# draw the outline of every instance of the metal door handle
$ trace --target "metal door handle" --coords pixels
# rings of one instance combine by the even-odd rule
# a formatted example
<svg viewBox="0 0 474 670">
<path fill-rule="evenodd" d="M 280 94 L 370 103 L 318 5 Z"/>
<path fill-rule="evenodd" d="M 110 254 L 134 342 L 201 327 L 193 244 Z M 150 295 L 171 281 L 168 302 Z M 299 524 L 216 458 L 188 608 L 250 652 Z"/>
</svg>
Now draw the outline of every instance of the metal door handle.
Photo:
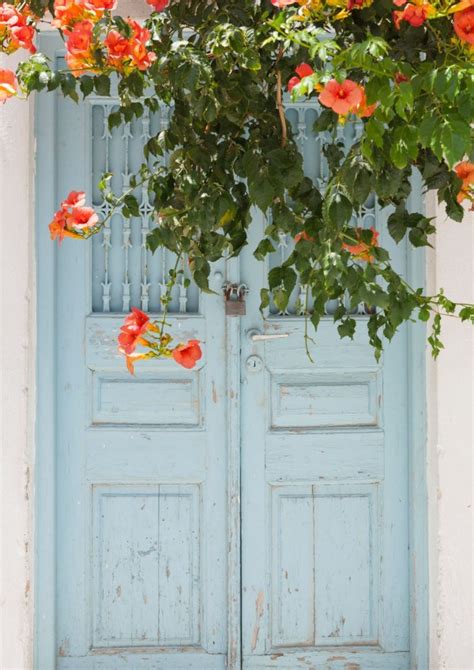
<svg viewBox="0 0 474 670">
<path fill-rule="evenodd" d="M 261 341 L 270 340 L 283 339 L 289 337 L 289 333 L 262 334 L 259 330 L 253 329 L 248 331 L 247 335 L 251 341 Z"/>
</svg>

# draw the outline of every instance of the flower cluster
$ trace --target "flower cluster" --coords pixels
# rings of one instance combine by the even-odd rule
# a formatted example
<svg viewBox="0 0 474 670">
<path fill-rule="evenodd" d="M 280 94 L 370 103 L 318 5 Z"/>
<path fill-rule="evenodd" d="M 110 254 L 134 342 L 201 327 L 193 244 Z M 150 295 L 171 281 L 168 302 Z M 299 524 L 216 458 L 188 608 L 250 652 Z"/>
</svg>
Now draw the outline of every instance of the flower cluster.
<svg viewBox="0 0 474 670">
<path fill-rule="evenodd" d="M 93 25 L 102 19 L 106 11 L 111 11 L 115 9 L 117 5 L 117 0 L 55 0 L 53 25 L 67 35 L 72 31 L 75 25 L 85 21 L 89 22 Z"/>
<path fill-rule="evenodd" d="M 337 10 L 337 12 L 332 18 L 339 20 L 348 16 L 352 10 L 362 9 L 371 5 L 374 0 L 271 0 L 273 5 L 281 9 L 290 5 L 298 4 L 299 8 L 295 18 L 298 20 L 305 20 L 323 14 L 325 9 L 330 11 Z"/>
<path fill-rule="evenodd" d="M 433 4 L 426 0 L 393 0 L 394 5 L 401 9 L 395 9 L 392 13 L 393 20 L 396 28 L 400 29 L 403 22 L 415 27 L 421 27 L 427 19 L 439 18 L 454 13 L 453 27 L 456 34 L 461 41 L 470 45 L 474 45 L 474 0 L 463 0 L 451 6 L 448 10 L 434 5 L 440 4 L 435 2 Z M 271 0 L 272 4 L 279 9 L 283 9 L 288 6 L 298 4 L 299 8 L 293 19 L 303 21 L 326 17 L 335 20 L 340 20 L 348 17 L 352 10 L 362 9 L 371 5 L 374 0 Z M 333 12 L 336 8 L 338 13 Z"/>
<path fill-rule="evenodd" d="M 399 7 L 403 7 L 403 9 L 393 11 L 393 18 L 396 29 L 400 29 L 400 25 L 403 20 L 414 27 L 420 27 L 424 23 L 426 19 L 434 17 L 437 14 L 435 8 L 429 3 L 422 0 L 417 0 L 407 3 L 406 0 L 394 0 L 394 4 Z"/>
<path fill-rule="evenodd" d="M 113 69 L 121 72 L 136 69 L 144 71 L 155 61 L 156 55 L 145 46 L 150 41 L 150 31 L 134 20 L 129 18 L 124 21 L 125 34 L 113 27 L 104 33 L 103 26 L 95 27 L 106 13 L 115 9 L 118 0 L 55 0 L 54 17 L 54 25 L 62 30 L 66 38 L 66 61 L 73 74 L 79 76 L 87 72 L 96 73 L 104 69 Z M 98 62 L 98 54 L 102 54 L 103 58 Z"/>
<path fill-rule="evenodd" d="M 85 192 L 72 191 L 61 204 L 60 208 L 55 214 L 53 219 L 49 225 L 50 234 L 52 240 L 57 239 L 60 244 L 65 237 L 79 238 L 86 239 L 95 232 L 99 225 L 99 219 L 93 208 L 85 206 Z"/>
<path fill-rule="evenodd" d="M 192 339 L 187 342 L 171 347 L 172 337 L 168 334 L 163 334 L 161 329 L 156 322 L 152 322 L 147 314 L 136 308 L 132 308 L 131 312 L 126 318 L 118 338 L 119 352 L 125 356 L 127 367 L 130 373 L 134 375 L 134 363 L 138 360 L 163 357 L 168 358 L 172 357 L 177 363 L 188 369 L 195 367 L 197 361 L 202 357 L 202 353 L 199 340 Z M 141 352 L 135 351 L 138 345 L 146 347 L 149 351 Z"/>
<path fill-rule="evenodd" d="M 109 31 L 104 41 L 107 51 L 107 64 L 111 67 L 120 71 L 124 71 L 128 68 L 136 68 L 142 71 L 146 70 L 154 61 L 156 57 L 155 53 L 147 50 L 146 45 L 150 38 L 150 31 L 142 26 L 136 21 L 130 18 L 125 21 L 130 28 L 131 36 L 127 37 L 117 30 L 113 29 Z"/>
<path fill-rule="evenodd" d="M 36 48 L 33 43 L 36 32 L 35 27 L 37 19 L 28 8 L 23 5 L 21 11 L 16 5 L 4 2 L 0 7 L 0 44 L 1 50 L 5 53 L 10 53 L 14 52 L 20 48 L 25 48 L 31 53 L 36 53 Z"/>
</svg>

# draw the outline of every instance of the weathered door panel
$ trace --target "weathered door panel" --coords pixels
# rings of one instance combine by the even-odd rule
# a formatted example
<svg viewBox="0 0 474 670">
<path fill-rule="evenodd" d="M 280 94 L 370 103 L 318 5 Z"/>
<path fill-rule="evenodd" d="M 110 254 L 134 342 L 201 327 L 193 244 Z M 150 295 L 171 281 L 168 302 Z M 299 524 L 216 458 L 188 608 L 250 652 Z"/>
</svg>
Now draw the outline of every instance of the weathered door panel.
<svg viewBox="0 0 474 670">
<path fill-rule="evenodd" d="M 314 364 L 304 350 L 304 318 L 298 315 L 298 303 L 294 300 L 287 315 L 270 314 L 264 322 L 258 314 L 258 297 L 250 292 L 246 317 L 242 323 L 242 504 L 243 668 L 258 668 L 398 668 L 409 668 L 409 631 L 407 437 L 407 364 L 406 331 L 402 331 L 388 347 L 380 362 L 375 361 L 365 330 L 366 315 L 360 314 L 355 340 L 340 340 L 329 313 L 309 347 Z M 244 260 L 242 280 L 264 281 L 262 269 L 251 257 L 252 242 Z M 403 267 L 405 250 L 382 240 L 390 247 L 395 263 Z M 252 339 L 253 329 L 276 338 Z M 292 242 L 282 239 L 287 254 Z M 256 247 L 258 225 L 256 221 L 253 243 Z M 376 212 L 378 226 L 383 213 Z"/>
<path fill-rule="evenodd" d="M 154 361 L 131 378 L 117 349 L 116 338 L 123 316 L 133 305 L 153 311 L 159 310 L 159 296 L 173 259 L 164 253 L 152 258 L 144 246 L 144 235 L 153 224 L 145 192 L 140 192 L 141 215 L 125 225 L 118 215 L 93 245 L 67 239 L 56 252 L 56 366 L 56 406 L 57 596 L 56 639 L 57 668 L 86 668 L 193 668 L 205 670 L 224 668 L 227 650 L 226 605 L 226 479 L 225 406 L 216 405 L 216 397 L 225 399 L 224 336 L 224 305 L 219 297 L 198 297 L 196 289 L 177 288 L 169 318 L 173 334 L 180 340 L 195 338 L 204 342 L 205 355 L 194 370 L 179 369 L 173 361 Z M 137 147 L 141 147 L 153 119 L 145 118 L 112 134 L 107 130 L 107 115 L 112 108 L 96 98 L 78 106 L 57 97 L 55 122 L 56 202 L 64 198 L 70 190 L 82 188 L 92 195 L 95 207 L 106 214 L 106 205 L 92 188 L 100 170 L 111 170 L 116 191 L 127 188 L 128 173 L 136 169 Z M 38 234 L 49 235 L 46 225 Z"/>
</svg>

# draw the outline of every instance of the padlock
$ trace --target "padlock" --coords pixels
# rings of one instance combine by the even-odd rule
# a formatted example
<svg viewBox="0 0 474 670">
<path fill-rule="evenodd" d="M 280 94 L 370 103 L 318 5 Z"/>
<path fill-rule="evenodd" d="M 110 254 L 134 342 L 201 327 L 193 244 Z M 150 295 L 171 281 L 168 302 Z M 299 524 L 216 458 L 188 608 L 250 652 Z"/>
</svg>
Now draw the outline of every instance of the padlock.
<svg viewBox="0 0 474 670">
<path fill-rule="evenodd" d="M 244 316 L 246 313 L 246 306 L 245 301 L 246 287 L 242 285 L 241 286 L 231 285 L 226 287 L 224 292 L 225 300 L 225 314 L 228 316 Z"/>
</svg>

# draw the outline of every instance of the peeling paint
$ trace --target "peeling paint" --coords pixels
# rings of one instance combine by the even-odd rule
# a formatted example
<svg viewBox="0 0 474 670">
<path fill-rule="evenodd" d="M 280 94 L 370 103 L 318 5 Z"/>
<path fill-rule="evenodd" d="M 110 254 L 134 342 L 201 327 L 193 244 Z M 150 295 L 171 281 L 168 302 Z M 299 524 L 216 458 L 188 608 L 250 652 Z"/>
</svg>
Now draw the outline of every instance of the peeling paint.
<svg viewBox="0 0 474 670">
<path fill-rule="evenodd" d="M 67 637 L 59 647 L 58 652 L 58 656 L 63 657 L 67 656 L 69 652 L 70 643 L 68 638 Z"/>
<path fill-rule="evenodd" d="M 253 631 L 251 642 L 251 647 L 253 653 L 256 648 L 258 640 L 260 629 L 260 622 L 264 612 L 264 595 L 263 591 L 260 591 L 257 596 L 255 605 L 256 611 L 256 620 L 255 625 Z"/>
</svg>

